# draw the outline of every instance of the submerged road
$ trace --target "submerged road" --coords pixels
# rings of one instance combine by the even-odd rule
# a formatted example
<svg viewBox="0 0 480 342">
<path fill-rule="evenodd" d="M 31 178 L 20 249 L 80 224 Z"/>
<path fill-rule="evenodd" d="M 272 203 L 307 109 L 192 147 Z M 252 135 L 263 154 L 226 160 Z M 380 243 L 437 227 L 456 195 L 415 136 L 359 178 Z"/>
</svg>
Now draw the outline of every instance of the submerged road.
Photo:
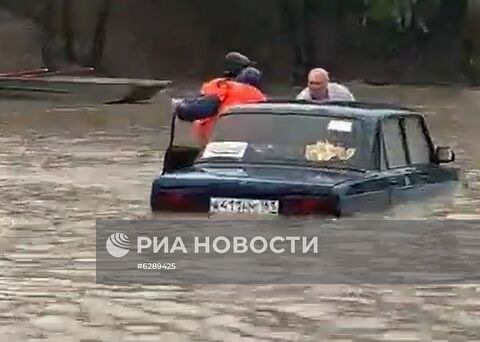
<svg viewBox="0 0 480 342">
<path fill-rule="evenodd" d="M 1 185 L 0 202 L 0 341 L 328 341 L 480 341 L 480 285 L 430 286 L 265 285 L 145 286 L 108 287 L 95 284 L 95 220 L 101 218 L 123 219 L 150 218 L 149 193 L 152 180 L 160 170 L 163 152 L 168 140 L 168 102 L 161 96 L 151 104 L 68 108 L 40 102 L 0 101 L 0 179 Z M 469 185 L 447 205 L 439 206 L 428 216 L 437 218 L 480 219 L 480 134 L 480 91 L 444 88 L 386 87 L 355 86 L 351 88 L 359 99 L 393 102 L 424 108 L 434 139 L 455 149 L 458 164 L 467 170 Z M 410 211 L 405 218 L 413 218 Z"/>
</svg>

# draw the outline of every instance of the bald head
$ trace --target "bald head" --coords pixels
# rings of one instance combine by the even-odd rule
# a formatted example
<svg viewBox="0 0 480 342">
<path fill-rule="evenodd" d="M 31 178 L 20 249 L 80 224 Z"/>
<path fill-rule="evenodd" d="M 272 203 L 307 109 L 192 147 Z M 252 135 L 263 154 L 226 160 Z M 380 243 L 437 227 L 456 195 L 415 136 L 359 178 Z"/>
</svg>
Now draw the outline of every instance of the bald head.
<svg viewBox="0 0 480 342">
<path fill-rule="evenodd" d="M 329 75 L 327 71 L 325 69 L 321 68 L 313 68 L 309 73 L 308 78 L 309 80 L 314 79 L 322 79 L 329 80 Z"/>
<path fill-rule="evenodd" d="M 312 99 L 319 100 L 324 99 L 328 97 L 328 92 L 329 74 L 325 69 L 321 68 L 315 68 L 310 71 L 308 75 L 308 86 Z"/>
</svg>

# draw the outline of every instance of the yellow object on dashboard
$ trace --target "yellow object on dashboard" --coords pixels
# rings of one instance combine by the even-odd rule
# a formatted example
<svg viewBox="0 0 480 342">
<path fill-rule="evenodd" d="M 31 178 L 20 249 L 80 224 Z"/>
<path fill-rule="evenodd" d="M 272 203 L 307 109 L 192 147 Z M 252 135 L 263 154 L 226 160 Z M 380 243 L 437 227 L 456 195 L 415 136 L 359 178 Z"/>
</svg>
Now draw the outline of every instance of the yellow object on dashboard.
<svg viewBox="0 0 480 342">
<path fill-rule="evenodd" d="M 355 148 L 347 148 L 331 144 L 327 141 L 320 141 L 315 144 L 309 145 L 306 146 L 305 155 L 306 159 L 312 161 L 329 161 L 333 158 L 337 158 L 341 160 L 347 160 L 351 158 L 355 154 L 356 150 Z"/>
</svg>

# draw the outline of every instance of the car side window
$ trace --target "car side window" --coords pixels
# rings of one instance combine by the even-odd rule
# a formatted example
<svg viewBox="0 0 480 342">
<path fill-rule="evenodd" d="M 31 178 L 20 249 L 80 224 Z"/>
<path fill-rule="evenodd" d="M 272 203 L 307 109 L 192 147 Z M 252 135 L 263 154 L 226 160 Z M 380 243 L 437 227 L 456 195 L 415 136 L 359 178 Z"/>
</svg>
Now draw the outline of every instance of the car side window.
<svg viewBox="0 0 480 342">
<path fill-rule="evenodd" d="M 388 119 L 383 122 L 383 126 L 382 128 L 387 159 L 389 168 L 405 167 L 407 164 L 406 152 L 404 148 L 403 139 L 400 123 L 399 119 Z"/>
<path fill-rule="evenodd" d="M 414 165 L 417 164 L 426 164 L 430 163 L 430 147 L 426 136 L 423 130 L 422 124 L 420 118 L 406 118 L 404 122 L 408 149 L 410 158 L 410 163 Z"/>
</svg>

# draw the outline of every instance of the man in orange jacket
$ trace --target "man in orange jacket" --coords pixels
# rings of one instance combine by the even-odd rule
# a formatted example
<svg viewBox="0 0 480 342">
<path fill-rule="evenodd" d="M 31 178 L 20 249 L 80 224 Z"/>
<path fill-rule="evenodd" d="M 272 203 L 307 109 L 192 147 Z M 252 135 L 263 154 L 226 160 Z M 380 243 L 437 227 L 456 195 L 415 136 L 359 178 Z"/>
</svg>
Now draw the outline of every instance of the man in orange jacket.
<svg viewBox="0 0 480 342">
<path fill-rule="evenodd" d="M 179 104 L 176 109 L 178 117 L 183 120 L 193 122 L 193 132 L 202 146 L 208 142 L 214 126 L 219 117 L 224 113 L 227 108 L 233 105 L 265 101 L 267 99 L 260 89 L 261 77 L 261 73 L 258 69 L 251 67 L 245 67 L 234 80 L 226 78 L 218 78 L 210 81 L 203 84 L 201 91 L 202 97 L 195 99 L 191 102 L 186 101 Z"/>
</svg>

